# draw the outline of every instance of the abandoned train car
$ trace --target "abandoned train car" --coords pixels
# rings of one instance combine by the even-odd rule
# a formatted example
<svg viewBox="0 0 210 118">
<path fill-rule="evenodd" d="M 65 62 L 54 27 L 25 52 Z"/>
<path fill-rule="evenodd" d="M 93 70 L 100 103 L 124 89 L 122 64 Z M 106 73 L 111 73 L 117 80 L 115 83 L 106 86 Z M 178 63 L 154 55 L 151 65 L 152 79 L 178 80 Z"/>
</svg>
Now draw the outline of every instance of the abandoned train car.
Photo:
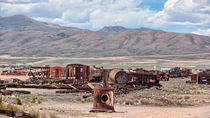
<svg viewBox="0 0 210 118">
<path fill-rule="evenodd" d="M 191 74 L 191 81 L 192 83 L 205 84 L 209 84 L 210 86 L 210 70 L 208 69 L 197 73 L 195 73 Z"/>
<path fill-rule="evenodd" d="M 66 79 L 72 81 L 70 82 L 79 84 L 86 83 L 90 81 L 90 67 L 88 65 L 76 64 L 70 64 L 66 66 Z"/>
<path fill-rule="evenodd" d="M 33 78 L 46 79 L 50 78 L 50 66 L 46 65 L 47 66 L 32 66 L 28 69 L 30 69 L 30 72 L 28 74 L 30 78 Z"/>
<path fill-rule="evenodd" d="M 187 68 L 174 67 L 176 68 L 171 68 L 169 71 L 170 78 L 175 78 L 182 77 L 186 77 L 190 76 L 192 70 Z"/>
<path fill-rule="evenodd" d="M 129 84 L 134 84 L 132 83 L 139 84 L 144 86 L 146 85 L 150 87 L 154 85 L 160 86 L 159 85 L 159 81 L 161 80 L 160 75 L 158 72 L 154 71 L 150 71 L 142 69 L 134 69 L 136 70 L 132 70 L 128 71 Z"/>
<path fill-rule="evenodd" d="M 50 78 L 53 78 L 64 79 L 65 75 L 65 68 L 61 66 L 53 66 L 55 67 L 51 67 L 50 70 Z"/>
</svg>

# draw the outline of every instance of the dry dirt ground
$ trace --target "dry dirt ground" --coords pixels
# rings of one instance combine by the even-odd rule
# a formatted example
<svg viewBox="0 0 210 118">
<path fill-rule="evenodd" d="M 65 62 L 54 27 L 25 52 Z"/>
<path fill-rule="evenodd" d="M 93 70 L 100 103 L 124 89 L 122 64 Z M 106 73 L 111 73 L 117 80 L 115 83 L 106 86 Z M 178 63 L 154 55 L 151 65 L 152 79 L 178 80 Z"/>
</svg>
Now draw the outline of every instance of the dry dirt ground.
<svg viewBox="0 0 210 118">
<path fill-rule="evenodd" d="M 16 104 L 16 98 L 20 98 L 22 102 L 22 105 L 16 105 L 21 109 L 32 114 L 39 114 L 43 117 L 54 118 L 88 118 L 86 117 L 95 118 L 140 118 L 138 117 L 145 118 L 210 118 L 210 85 L 187 84 L 184 82 L 190 79 L 186 78 L 178 78 L 176 79 L 170 79 L 170 81 L 164 81 L 160 83 L 163 85 L 161 88 L 153 87 L 148 89 L 140 90 L 133 91 L 127 94 L 115 96 L 115 107 L 116 113 L 89 113 L 89 111 L 92 107 L 93 103 L 93 98 L 91 97 L 84 99 L 82 97 L 85 93 L 58 94 L 55 93 L 56 90 L 38 89 L 22 89 L 31 91 L 31 95 L 21 95 L 3 96 L 3 103 Z"/>
<path fill-rule="evenodd" d="M 0 75 L 0 79 L 4 79 L 17 78 L 21 80 L 25 80 L 29 78 L 28 76 L 23 76 L 9 75 Z"/>
</svg>

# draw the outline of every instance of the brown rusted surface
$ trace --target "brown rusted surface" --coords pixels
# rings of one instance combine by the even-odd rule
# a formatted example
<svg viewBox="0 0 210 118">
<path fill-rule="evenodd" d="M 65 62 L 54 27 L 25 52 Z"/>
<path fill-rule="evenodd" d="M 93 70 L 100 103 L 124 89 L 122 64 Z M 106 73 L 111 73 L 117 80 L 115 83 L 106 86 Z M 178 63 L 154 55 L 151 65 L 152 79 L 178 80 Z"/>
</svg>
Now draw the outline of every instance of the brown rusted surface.
<svg viewBox="0 0 210 118">
<path fill-rule="evenodd" d="M 203 72 L 198 73 L 198 84 L 209 84 L 210 86 L 210 70 L 206 69 L 208 70 L 201 71 Z"/>
<path fill-rule="evenodd" d="M 198 81 L 198 74 L 192 74 L 190 75 L 191 79 L 192 84 L 193 83 L 197 83 Z"/>
<path fill-rule="evenodd" d="M 68 79 L 72 81 L 72 83 L 86 83 L 90 81 L 90 67 L 86 65 L 78 64 L 70 64 L 66 66 L 66 79 Z"/>
<path fill-rule="evenodd" d="M 98 86 L 94 88 L 94 100 L 93 109 L 89 111 L 92 112 L 112 112 L 116 111 L 114 109 L 114 89 L 108 85 L 107 81 L 108 79 L 108 70 L 103 70 L 103 85 L 102 87 Z"/>
<path fill-rule="evenodd" d="M 181 76 L 183 77 L 187 77 L 191 75 L 191 73 L 192 69 L 185 68 L 181 68 Z"/>
<path fill-rule="evenodd" d="M 169 74 L 171 78 L 183 77 L 187 77 L 190 76 L 191 72 L 192 74 L 192 70 L 187 68 L 173 67 L 175 68 L 171 68 L 169 71 Z"/>
<path fill-rule="evenodd" d="M 136 84 L 144 86 L 146 85 L 150 87 L 151 86 L 155 85 L 159 86 L 160 76 L 160 74 L 158 72 L 154 71 L 146 71 L 132 70 L 134 71 L 130 71 L 128 72 L 129 82 L 131 84 Z"/>
<path fill-rule="evenodd" d="M 152 72 L 156 74 L 157 74 L 157 80 L 162 81 L 169 81 L 169 72 L 166 71 L 154 70 L 149 71 Z"/>
<path fill-rule="evenodd" d="M 32 66 L 31 65 L 29 74 L 30 78 L 35 79 L 35 78 L 42 79 L 49 79 L 50 77 L 50 66 Z"/>
<path fill-rule="evenodd" d="M 148 73 L 149 71 L 142 68 L 136 68 L 134 71 L 138 73 Z"/>
<path fill-rule="evenodd" d="M 169 81 L 169 73 L 165 71 L 163 71 L 160 73 L 161 81 Z"/>
<path fill-rule="evenodd" d="M 63 79 L 64 78 L 65 70 L 64 72 L 65 68 L 64 67 L 58 66 L 53 66 L 55 67 L 51 67 L 50 70 L 50 78 L 56 78 Z"/>
<path fill-rule="evenodd" d="M 109 76 L 112 82 L 113 81 L 114 83 L 121 84 L 126 84 L 128 81 L 128 74 L 122 69 L 114 69 L 110 71 Z"/>
<path fill-rule="evenodd" d="M 93 108 L 90 112 L 105 112 L 109 111 L 112 112 L 116 111 L 114 109 L 114 89 L 110 88 L 95 88 L 94 91 L 94 101 Z"/>
<path fill-rule="evenodd" d="M 28 75 L 28 72 L 21 68 L 14 68 L 16 69 L 6 70 L 2 71 L 1 75 L 11 75 L 24 76 Z"/>
<path fill-rule="evenodd" d="M 200 70 L 197 70 L 192 73 L 190 77 L 191 77 L 191 80 L 189 81 L 185 81 L 188 83 L 192 83 L 205 84 L 209 84 L 210 86 L 210 70 L 206 69 L 208 70 L 202 70 L 204 71 Z"/>
<path fill-rule="evenodd" d="M 102 82 L 102 78 L 103 74 L 102 76 L 103 72 L 103 67 L 101 67 L 91 66 L 90 69 L 90 82 Z"/>
<path fill-rule="evenodd" d="M 181 74 L 181 68 L 179 67 L 173 67 L 175 68 L 171 68 L 169 71 L 170 78 L 175 78 L 182 77 Z"/>
</svg>

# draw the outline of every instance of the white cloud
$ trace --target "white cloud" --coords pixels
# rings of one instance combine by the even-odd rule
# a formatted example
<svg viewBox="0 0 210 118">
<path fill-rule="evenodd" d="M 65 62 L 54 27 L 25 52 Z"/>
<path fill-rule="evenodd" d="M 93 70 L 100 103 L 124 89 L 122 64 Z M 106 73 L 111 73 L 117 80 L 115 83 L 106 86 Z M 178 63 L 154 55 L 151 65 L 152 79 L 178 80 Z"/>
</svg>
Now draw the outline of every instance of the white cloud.
<svg viewBox="0 0 210 118">
<path fill-rule="evenodd" d="M 59 24 L 63 26 L 65 26 L 78 27 L 86 29 L 90 29 L 91 28 L 91 24 L 89 22 L 79 23 L 75 23 L 67 21 L 61 18 L 51 18 L 39 17 L 34 18 L 37 19 L 37 20 L 47 22 Z"/>
<path fill-rule="evenodd" d="M 200 29 L 196 31 L 192 32 L 192 33 L 200 35 L 203 35 L 210 36 L 210 28 L 205 30 L 201 29 Z"/>
<path fill-rule="evenodd" d="M 34 7 L 38 6 L 38 4 L 36 3 L 22 4 L 18 4 L 4 3 L 5 4 L 0 4 L 0 11 L 2 12 L 6 12 L 6 14 L 21 14 L 19 13 L 23 14 L 26 13 L 30 13 Z"/>
<path fill-rule="evenodd" d="M 10 2 L 14 3 L 21 2 L 31 2 L 31 0 L 6 0 L 6 2 Z"/>
<path fill-rule="evenodd" d="M 165 3 L 163 11 L 158 12 L 154 17 L 151 17 L 150 22 L 156 21 L 153 23 L 157 26 L 174 26 L 172 25 L 180 26 L 199 27 L 210 27 L 210 5 L 210 1 L 208 0 L 201 0 L 203 1 L 197 0 L 169 0 Z"/>
<path fill-rule="evenodd" d="M 210 0 L 168 0 L 165 4 L 163 10 L 158 12 L 150 10 L 147 7 L 141 8 L 138 7 L 142 0 L 6 0 L 6 2 L 0 2 L 0 15 L 7 16 L 9 15 L 22 14 L 35 18 L 42 21 L 56 23 L 63 25 L 83 28 L 98 29 L 104 26 L 119 25 L 127 27 L 171 27 L 175 26 L 184 27 L 192 27 L 195 29 L 208 29 L 210 26 Z"/>
<path fill-rule="evenodd" d="M 143 0 L 75 0 L 50 0 L 46 1 L 42 0 L 42 2 L 37 2 L 20 4 L 4 3 L 1 4 L 2 11 L 7 15 L 22 14 L 28 15 L 43 21 L 47 21 L 64 25 L 64 24 L 69 26 L 73 24 L 76 25 L 89 27 L 93 29 L 97 29 L 107 25 L 120 25 L 128 27 L 135 27 L 146 26 L 147 23 L 148 25 L 148 18 L 155 14 L 156 13 L 147 9 L 138 8 L 138 6 L 141 2 Z M 14 2 L 18 0 L 9 0 L 10 2 Z M 21 0 L 24 1 L 30 1 L 28 0 Z"/>
<path fill-rule="evenodd" d="M 148 18 L 155 14 L 156 13 L 149 10 L 137 9 L 125 9 L 121 11 L 119 10 L 114 10 L 108 11 L 101 9 L 103 10 L 97 9 L 99 10 L 96 10 L 90 14 L 90 22 L 94 28 L 99 28 L 105 26 L 112 25 L 110 26 L 117 25 L 121 25 L 127 27 L 132 27 L 147 26 L 148 24 Z"/>
</svg>

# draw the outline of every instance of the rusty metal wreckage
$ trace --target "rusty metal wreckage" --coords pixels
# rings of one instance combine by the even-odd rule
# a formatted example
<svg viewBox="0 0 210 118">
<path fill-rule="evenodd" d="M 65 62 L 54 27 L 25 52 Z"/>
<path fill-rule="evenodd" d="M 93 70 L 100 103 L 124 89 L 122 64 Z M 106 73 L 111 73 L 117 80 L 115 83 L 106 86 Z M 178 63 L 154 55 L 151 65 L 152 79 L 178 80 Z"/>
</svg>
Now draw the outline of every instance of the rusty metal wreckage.
<svg viewBox="0 0 210 118">
<path fill-rule="evenodd" d="M 5 75 L 22 75 L 21 73 L 27 73 L 28 71 L 29 78 L 28 80 L 24 81 L 17 79 L 2 81 L 4 80 L 0 80 L 1 86 L 8 87 L 36 88 L 57 89 L 69 89 L 72 91 L 57 91 L 57 93 L 67 93 L 85 91 L 89 91 L 92 89 L 86 83 L 98 83 L 102 82 L 104 67 L 98 67 L 79 64 L 70 64 L 65 67 L 57 66 L 53 67 L 47 66 L 32 66 L 27 70 L 17 69 L 5 71 L 0 74 Z M 104 69 L 108 71 L 108 81 L 116 90 L 117 94 L 127 93 L 129 89 L 140 89 L 145 87 L 160 86 L 159 81 L 167 81 L 171 78 L 191 76 L 191 81 L 188 81 L 188 83 L 210 84 L 210 71 L 208 70 L 202 71 L 198 73 L 192 73 L 190 69 L 175 67 L 168 71 L 150 70 L 145 70 L 140 68 L 134 69 L 123 69 L 119 68 L 111 69 Z"/>
<path fill-rule="evenodd" d="M 13 79 L 9 81 L 2 80 L 0 81 L 1 93 L 4 95 L 11 95 L 12 93 L 29 94 L 31 93 L 27 91 L 9 91 L 5 88 L 31 88 L 54 89 L 65 89 L 63 90 L 56 91 L 56 93 L 66 93 L 83 92 L 90 93 L 90 95 L 83 96 L 84 98 L 92 96 L 94 97 L 94 101 L 93 108 L 90 112 L 99 112 L 103 111 L 114 112 L 114 95 L 125 94 L 130 91 L 137 90 L 154 86 L 162 87 L 159 83 L 161 81 L 167 81 L 171 78 L 184 77 L 190 76 L 191 80 L 186 83 L 210 84 L 210 70 L 201 71 L 198 73 L 192 73 L 190 69 L 176 67 L 168 71 L 150 70 L 145 70 L 141 68 L 133 69 L 123 69 L 119 68 L 109 69 L 105 69 L 101 67 L 90 66 L 81 64 L 70 64 L 65 67 L 57 66 L 53 67 L 47 66 L 30 66 L 28 73 L 29 79 L 25 81 L 22 81 L 18 79 Z M 17 69 L 14 73 L 11 69 L 9 74 L 5 71 L 2 72 L 2 75 L 13 75 L 17 74 Z M 19 70 L 18 68 L 18 75 L 22 75 L 19 73 L 25 73 L 25 71 L 22 72 L 20 68 Z"/>
</svg>

